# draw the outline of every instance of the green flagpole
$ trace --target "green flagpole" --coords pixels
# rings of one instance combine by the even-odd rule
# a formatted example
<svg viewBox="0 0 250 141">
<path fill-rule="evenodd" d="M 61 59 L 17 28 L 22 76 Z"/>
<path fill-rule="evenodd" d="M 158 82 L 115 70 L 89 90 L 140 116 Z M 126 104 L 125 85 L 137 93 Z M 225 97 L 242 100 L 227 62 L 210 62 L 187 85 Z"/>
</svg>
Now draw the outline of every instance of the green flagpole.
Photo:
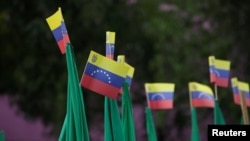
<svg viewBox="0 0 250 141">
<path fill-rule="evenodd" d="M 133 114 L 132 104 L 130 96 L 128 83 L 125 81 L 123 85 L 122 102 L 122 121 L 124 137 L 125 138 L 124 141 L 135 141 L 135 128 Z"/>
<path fill-rule="evenodd" d="M 104 115 L 104 141 L 124 141 L 124 137 L 122 128 L 122 124 L 118 107 L 117 101 L 114 99 L 110 99 L 112 98 L 105 97 L 105 101 L 104 105 L 105 110 Z"/>
<path fill-rule="evenodd" d="M 226 124 L 224 119 L 223 115 L 219 106 L 219 104 L 218 100 L 215 100 L 214 115 L 214 124 L 217 125 L 225 125 Z"/>
<path fill-rule="evenodd" d="M 214 84 L 215 97 L 215 101 L 213 102 L 215 102 L 214 109 L 214 124 L 217 125 L 225 125 L 226 124 L 224 118 L 224 117 L 220 108 L 218 100 L 217 87 L 217 86 L 218 85 Z"/>
<path fill-rule="evenodd" d="M 157 136 L 155 128 L 155 126 L 153 118 L 151 109 L 148 107 L 147 106 L 145 110 L 146 116 L 146 124 L 148 139 L 148 141 L 157 141 Z"/>
<path fill-rule="evenodd" d="M 70 43 L 68 43 L 66 49 L 66 57 L 68 73 L 68 85 L 67 106 L 67 112 L 65 118 L 59 138 L 60 141 L 89 141 L 89 136 L 87 123 L 84 104 L 82 90 L 79 81 L 77 69 L 75 61 L 75 57 L 74 55 L 73 48 Z"/>
<path fill-rule="evenodd" d="M 1 130 L 0 133 L 0 141 L 5 141 L 5 135 L 3 130 Z"/>
<path fill-rule="evenodd" d="M 191 107 L 191 126 L 192 124 L 191 133 L 191 141 L 200 141 L 200 135 L 197 120 L 198 122 L 197 118 L 197 114 L 196 109 L 195 107 Z"/>
</svg>

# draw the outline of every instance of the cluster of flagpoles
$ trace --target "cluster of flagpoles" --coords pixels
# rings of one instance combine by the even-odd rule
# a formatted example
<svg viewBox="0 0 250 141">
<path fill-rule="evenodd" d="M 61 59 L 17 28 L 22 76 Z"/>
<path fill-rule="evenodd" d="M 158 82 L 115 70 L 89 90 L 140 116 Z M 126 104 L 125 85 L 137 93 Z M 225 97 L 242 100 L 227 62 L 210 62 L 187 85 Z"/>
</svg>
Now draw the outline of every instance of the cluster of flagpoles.
<svg viewBox="0 0 250 141">
<path fill-rule="evenodd" d="M 132 104 L 130 96 L 130 87 L 135 69 L 125 61 L 125 55 L 118 55 L 117 61 L 114 60 L 115 38 L 115 32 L 106 32 L 106 54 L 104 56 L 94 51 L 90 51 L 89 57 L 87 61 L 80 82 L 77 73 L 77 67 L 75 61 L 73 47 L 70 41 L 63 18 L 60 6 L 55 13 L 46 19 L 49 26 L 56 40 L 62 54 L 66 54 L 67 67 L 68 71 L 68 90 L 66 112 L 65 118 L 59 138 L 60 141 L 89 141 L 88 125 L 87 124 L 84 105 L 83 95 L 81 87 L 85 88 L 102 95 L 105 96 L 104 107 L 104 141 L 135 141 L 135 132 L 133 116 Z M 197 82 L 189 82 L 188 86 L 189 90 L 192 129 L 191 140 L 196 141 L 200 140 L 196 114 L 196 108 L 205 107 L 214 108 L 214 124 L 226 124 L 222 113 L 219 106 L 218 98 L 217 87 L 229 88 L 230 61 L 217 59 L 213 56 L 209 56 L 210 83 L 214 85 L 214 91 L 208 85 Z M 148 106 L 145 109 L 146 125 L 149 141 L 158 141 L 152 114 L 152 110 L 165 109 L 173 109 L 174 90 L 175 84 L 173 83 L 156 83 L 145 83 L 145 89 Z M 243 124 L 249 124 L 248 118 L 247 107 L 250 105 L 249 87 L 247 83 L 239 81 L 235 78 L 231 78 L 235 104 L 241 105 L 243 117 Z M 122 97 L 122 110 L 120 114 L 116 98 L 120 93 Z"/>
</svg>

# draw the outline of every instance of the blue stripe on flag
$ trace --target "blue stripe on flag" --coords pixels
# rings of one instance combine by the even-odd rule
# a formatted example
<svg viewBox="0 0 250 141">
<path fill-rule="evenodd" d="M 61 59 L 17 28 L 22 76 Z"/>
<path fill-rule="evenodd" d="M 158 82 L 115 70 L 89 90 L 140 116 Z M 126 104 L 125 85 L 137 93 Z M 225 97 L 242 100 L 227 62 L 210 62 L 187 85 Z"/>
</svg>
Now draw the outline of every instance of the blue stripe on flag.
<svg viewBox="0 0 250 141">
<path fill-rule="evenodd" d="M 121 88 L 124 81 L 124 78 L 117 75 L 109 71 L 105 70 L 90 63 L 87 63 L 86 66 L 84 73 L 90 76 L 103 82 L 118 88 Z"/>
<path fill-rule="evenodd" d="M 148 93 L 148 96 L 149 100 L 169 100 L 173 99 L 173 92 L 155 92 L 153 93 Z"/>
</svg>

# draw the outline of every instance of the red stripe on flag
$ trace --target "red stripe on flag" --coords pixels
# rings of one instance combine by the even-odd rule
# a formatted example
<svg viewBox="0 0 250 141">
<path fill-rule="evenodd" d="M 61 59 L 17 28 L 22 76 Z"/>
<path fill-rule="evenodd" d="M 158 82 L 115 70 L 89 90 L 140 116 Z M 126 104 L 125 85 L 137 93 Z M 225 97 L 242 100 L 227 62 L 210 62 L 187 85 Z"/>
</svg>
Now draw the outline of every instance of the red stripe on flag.
<svg viewBox="0 0 250 141">
<path fill-rule="evenodd" d="M 66 47 L 67 43 L 71 43 L 70 42 L 68 34 L 63 34 L 63 39 Z"/>
<path fill-rule="evenodd" d="M 228 87 L 229 80 L 230 79 L 226 78 L 217 77 L 216 80 L 216 82 L 215 82 L 217 86 L 224 87 Z"/>
<path fill-rule="evenodd" d="M 233 94 L 234 99 L 234 103 L 240 105 L 240 98 L 239 94 Z"/>
<path fill-rule="evenodd" d="M 157 100 L 151 101 L 153 100 L 149 101 L 148 102 L 149 108 L 154 109 L 172 109 L 173 107 L 173 100 Z"/>
<path fill-rule="evenodd" d="M 57 42 L 57 43 L 62 54 L 65 54 L 66 52 L 66 48 L 64 40 L 63 39 Z"/>
<path fill-rule="evenodd" d="M 111 54 L 106 54 L 106 57 L 112 59 L 115 57 Z"/>
<path fill-rule="evenodd" d="M 216 80 L 216 75 L 214 73 L 210 73 L 210 83 L 214 83 Z"/>
<path fill-rule="evenodd" d="M 114 99 L 117 98 L 118 95 L 120 91 L 120 88 L 117 88 L 107 84 L 94 78 L 89 76 L 85 74 L 82 76 L 81 85 L 82 86 L 95 92 L 102 95 L 107 96 Z"/>
<path fill-rule="evenodd" d="M 246 106 L 249 107 L 250 107 L 250 99 L 247 98 L 246 101 Z"/>
<path fill-rule="evenodd" d="M 192 99 L 192 106 L 195 107 L 212 107 L 213 109 L 214 105 L 214 101 L 210 99 L 209 100 L 207 99 Z"/>
</svg>

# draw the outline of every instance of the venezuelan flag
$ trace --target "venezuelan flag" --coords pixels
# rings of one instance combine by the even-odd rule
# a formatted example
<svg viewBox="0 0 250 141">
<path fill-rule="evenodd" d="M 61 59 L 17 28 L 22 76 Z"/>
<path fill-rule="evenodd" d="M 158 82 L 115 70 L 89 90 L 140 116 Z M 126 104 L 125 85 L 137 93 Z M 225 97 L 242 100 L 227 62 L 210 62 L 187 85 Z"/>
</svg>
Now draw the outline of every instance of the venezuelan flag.
<svg viewBox="0 0 250 141">
<path fill-rule="evenodd" d="M 125 55 L 118 55 L 117 58 L 117 62 L 122 63 L 130 68 L 129 69 L 129 70 L 127 75 L 125 79 L 125 81 L 127 81 L 129 85 L 130 88 L 132 81 L 132 80 L 134 73 L 135 70 L 134 67 L 133 67 L 127 63 L 125 61 Z"/>
<path fill-rule="evenodd" d="M 247 108 L 248 107 L 250 107 L 250 99 L 249 84 L 248 83 L 240 81 L 238 81 L 238 86 L 241 93 L 245 94 L 245 99 Z"/>
<path fill-rule="evenodd" d="M 125 67 L 126 65 L 129 69 L 128 73 L 125 79 L 126 82 L 127 80 L 129 87 L 130 87 L 132 83 L 132 80 L 134 73 L 135 70 L 134 67 L 133 67 L 130 65 L 126 63 L 125 62 Z"/>
<path fill-rule="evenodd" d="M 82 86 L 95 92 L 111 98 L 115 99 L 119 93 L 124 81 L 127 74 L 128 74 L 129 68 L 123 64 L 117 62 L 93 51 L 91 51 L 87 62 L 80 82 Z"/>
<path fill-rule="evenodd" d="M 64 54 L 66 51 L 66 47 L 67 43 L 70 43 L 69 37 L 67 31 L 65 23 L 62 15 L 61 8 L 59 7 L 57 11 L 53 14 L 47 18 L 46 19 L 47 22 L 51 31 L 52 31 L 52 33 L 55 39 L 62 54 Z"/>
<path fill-rule="evenodd" d="M 106 57 L 113 59 L 114 57 L 114 51 L 115 37 L 115 32 L 113 32 L 107 31 L 106 34 Z"/>
<path fill-rule="evenodd" d="M 172 83 L 145 83 L 145 87 L 147 99 L 147 102 L 150 109 L 172 109 L 173 107 L 173 99 L 174 89 L 175 85 Z"/>
<path fill-rule="evenodd" d="M 234 103 L 240 105 L 240 92 L 238 86 L 238 80 L 235 76 L 234 78 L 231 78 L 231 81 L 233 93 Z"/>
<path fill-rule="evenodd" d="M 224 87 L 228 87 L 229 80 L 230 68 L 230 61 L 217 59 L 215 61 L 215 67 L 216 79 L 215 83 L 217 86 Z"/>
<path fill-rule="evenodd" d="M 209 66 L 210 78 L 210 83 L 214 83 L 216 81 L 216 77 L 215 70 L 216 72 L 215 67 L 215 57 L 213 56 L 209 56 L 208 58 L 209 62 Z"/>
<path fill-rule="evenodd" d="M 195 82 L 189 82 L 189 90 L 191 97 L 191 103 L 193 107 L 214 107 L 214 95 L 211 88 L 203 84 L 202 84 Z"/>
</svg>

